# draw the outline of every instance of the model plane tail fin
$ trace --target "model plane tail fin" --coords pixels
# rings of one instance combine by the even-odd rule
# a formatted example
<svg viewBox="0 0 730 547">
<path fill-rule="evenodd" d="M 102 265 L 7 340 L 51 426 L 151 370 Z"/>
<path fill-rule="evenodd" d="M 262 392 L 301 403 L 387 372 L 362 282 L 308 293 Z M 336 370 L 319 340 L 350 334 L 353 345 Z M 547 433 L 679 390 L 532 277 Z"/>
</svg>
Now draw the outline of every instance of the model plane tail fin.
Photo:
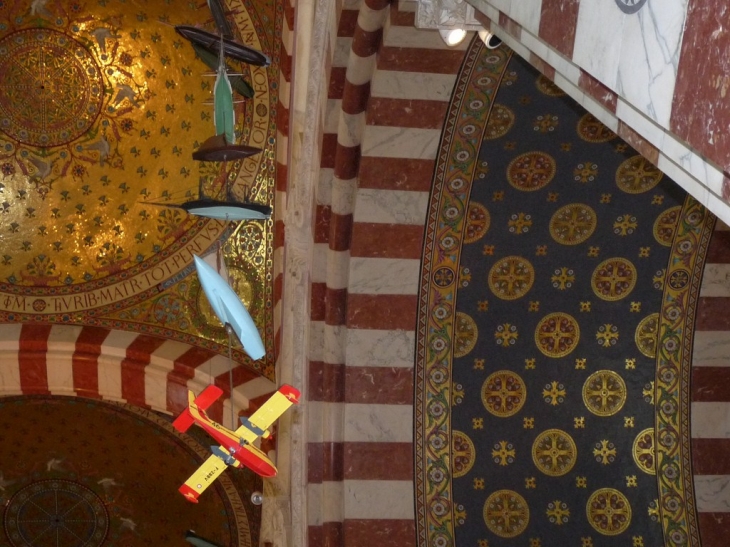
<svg viewBox="0 0 730 547">
<path fill-rule="evenodd" d="M 203 411 L 210 407 L 223 393 L 221 389 L 214 385 L 209 385 L 196 397 L 192 391 L 188 390 L 188 408 L 183 411 L 173 422 L 173 426 L 181 433 L 185 433 L 195 421 L 193 416 L 190 411 L 190 407 L 194 405 L 199 411 Z"/>
</svg>

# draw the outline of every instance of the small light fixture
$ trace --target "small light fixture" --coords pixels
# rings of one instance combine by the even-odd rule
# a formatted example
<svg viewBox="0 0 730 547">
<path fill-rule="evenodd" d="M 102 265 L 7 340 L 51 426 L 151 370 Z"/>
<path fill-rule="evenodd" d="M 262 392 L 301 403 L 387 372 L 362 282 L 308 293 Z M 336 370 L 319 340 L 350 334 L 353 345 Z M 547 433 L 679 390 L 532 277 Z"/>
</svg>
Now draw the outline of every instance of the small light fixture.
<svg viewBox="0 0 730 547">
<path fill-rule="evenodd" d="M 503 41 L 495 35 L 490 32 L 486 30 L 483 30 L 478 32 L 479 37 L 483 42 L 488 49 L 494 49 L 498 47 Z"/>
<path fill-rule="evenodd" d="M 442 39 L 443 39 L 447 46 L 452 47 L 456 46 L 464 40 L 466 36 L 466 30 L 457 28 L 455 29 L 440 29 L 439 33 Z"/>
</svg>

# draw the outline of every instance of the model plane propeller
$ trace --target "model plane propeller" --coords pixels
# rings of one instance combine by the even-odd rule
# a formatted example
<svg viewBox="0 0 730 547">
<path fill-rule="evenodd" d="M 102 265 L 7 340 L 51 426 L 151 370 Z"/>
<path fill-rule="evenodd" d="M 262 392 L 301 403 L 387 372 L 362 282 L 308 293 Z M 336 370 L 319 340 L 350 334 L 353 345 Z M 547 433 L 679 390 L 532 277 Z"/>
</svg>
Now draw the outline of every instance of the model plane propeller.
<svg viewBox="0 0 730 547">
<path fill-rule="evenodd" d="M 194 424 L 206 431 L 220 445 L 211 447 L 212 454 L 184 483 L 179 490 L 188 501 L 197 503 L 200 495 L 228 466 L 237 467 L 245 466 L 264 477 L 276 476 L 277 470 L 272 461 L 253 444 L 259 437 L 269 437 L 269 427 L 293 404 L 298 404 L 300 393 L 295 387 L 284 384 L 249 418 L 240 417 L 241 426 L 233 432 L 208 417 L 205 411 L 211 405 L 222 395 L 223 391 L 215 385 L 209 385 L 196 398 L 192 391 L 188 391 L 188 407 L 174 420 L 173 425 L 179 432 L 184 433 Z"/>
</svg>

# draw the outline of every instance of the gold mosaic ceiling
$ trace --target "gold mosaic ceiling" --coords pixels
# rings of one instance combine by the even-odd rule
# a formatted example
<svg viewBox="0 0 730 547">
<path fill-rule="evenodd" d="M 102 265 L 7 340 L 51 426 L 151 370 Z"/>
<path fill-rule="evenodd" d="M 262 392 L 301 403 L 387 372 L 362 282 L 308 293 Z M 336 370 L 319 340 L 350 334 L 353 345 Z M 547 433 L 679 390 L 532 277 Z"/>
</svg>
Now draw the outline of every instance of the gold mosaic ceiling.
<svg viewBox="0 0 730 547">
<path fill-rule="evenodd" d="M 200 184 L 211 197 L 221 191 L 226 177 L 234 182 L 234 195 L 273 205 L 275 117 L 278 74 L 278 36 L 283 10 L 273 2 L 254 5 L 238 0 L 227 3 L 237 40 L 269 54 L 273 65 L 267 69 L 230 62 L 254 88 L 254 98 L 235 105 L 239 142 L 264 149 L 263 153 L 234 164 L 193 162 L 191 154 L 214 131 L 212 97 L 214 75 L 195 55 L 191 45 L 173 30 L 176 24 L 196 25 L 216 31 L 207 2 L 98 0 L 92 1 L 0 1 L 0 322 L 13 322 L 33 319 L 45 322 L 87 324 L 149 332 L 222 351 L 226 339 L 201 292 L 192 268 L 192 255 L 220 251 L 233 284 L 254 316 L 267 346 L 266 363 L 254 365 L 271 373 L 273 334 L 271 307 L 264 304 L 271 299 L 272 221 L 248 222 L 239 226 L 194 217 L 177 208 L 165 206 L 197 197 Z"/>
</svg>

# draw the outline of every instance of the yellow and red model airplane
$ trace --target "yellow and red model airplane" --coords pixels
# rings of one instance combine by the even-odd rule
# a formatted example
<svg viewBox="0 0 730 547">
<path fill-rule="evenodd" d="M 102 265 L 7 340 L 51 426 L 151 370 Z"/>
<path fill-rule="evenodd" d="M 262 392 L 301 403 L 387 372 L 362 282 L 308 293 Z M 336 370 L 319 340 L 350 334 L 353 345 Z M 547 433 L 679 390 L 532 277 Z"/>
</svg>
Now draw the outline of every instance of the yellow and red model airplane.
<svg viewBox="0 0 730 547">
<path fill-rule="evenodd" d="M 291 405 L 299 402 L 300 392 L 292 386 L 283 385 L 249 418 L 240 417 L 242 425 L 235 431 L 230 430 L 206 416 L 205 410 L 222 395 L 223 391 L 215 385 L 209 385 L 196 398 L 192 391 L 188 391 L 188 407 L 173 421 L 173 426 L 182 433 L 186 432 L 192 424 L 196 424 L 214 438 L 221 446 L 211 446 L 212 454 L 188 479 L 179 490 L 188 501 L 197 503 L 200 495 L 225 469 L 227 465 L 234 467 L 246 466 L 263 477 L 271 477 L 276 475 L 277 469 L 268 457 L 252 444 L 260 437 L 266 438 L 270 435 L 268 429 Z"/>
</svg>

